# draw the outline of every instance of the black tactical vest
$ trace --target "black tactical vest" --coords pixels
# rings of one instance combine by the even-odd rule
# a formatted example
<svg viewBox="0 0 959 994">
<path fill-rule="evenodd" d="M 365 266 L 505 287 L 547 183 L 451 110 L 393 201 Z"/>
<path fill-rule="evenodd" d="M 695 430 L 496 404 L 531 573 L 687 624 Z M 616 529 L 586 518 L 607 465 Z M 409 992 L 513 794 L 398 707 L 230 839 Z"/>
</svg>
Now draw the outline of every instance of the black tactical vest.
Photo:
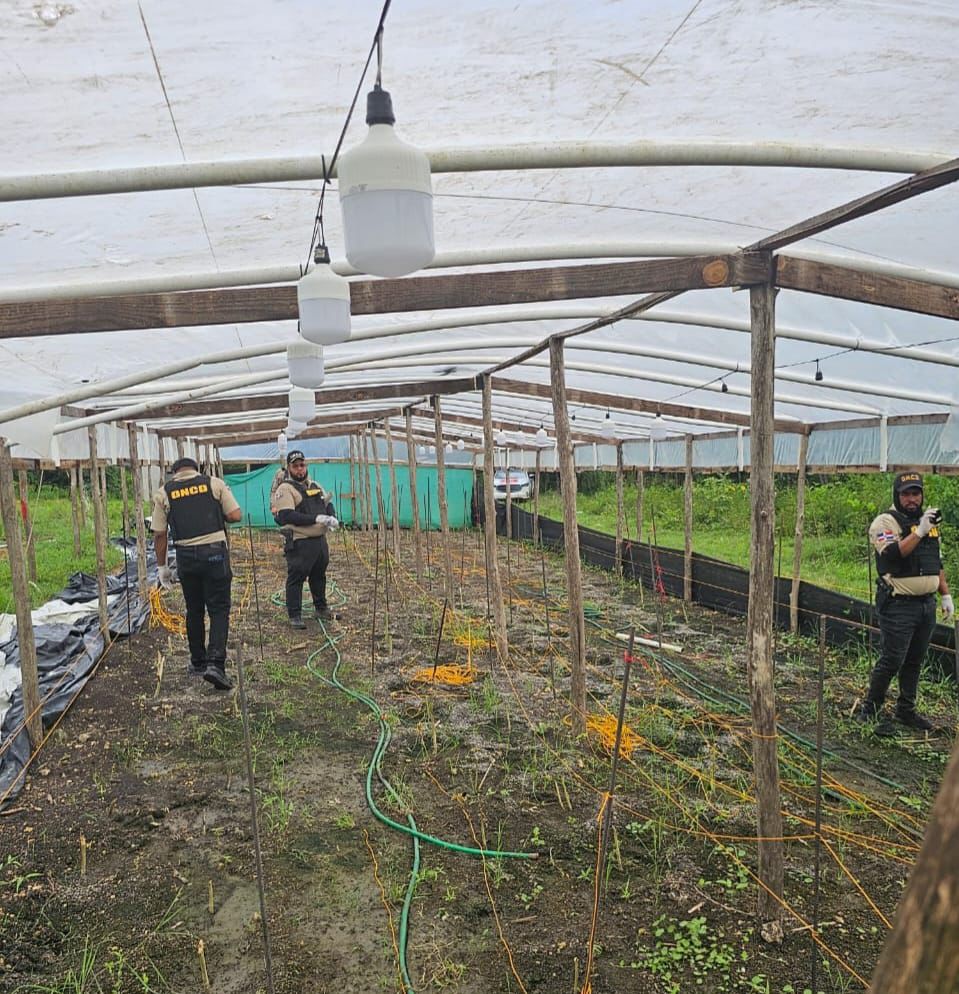
<svg viewBox="0 0 959 994">
<path fill-rule="evenodd" d="M 328 504 L 323 491 L 314 481 L 310 479 L 300 482 L 287 475 L 281 483 L 287 483 L 294 487 L 302 497 L 302 501 L 296 506 L 295 510 L 301 513 L 315 516 L 328 514 Z"/>
<path fill-rule="evenodd" d="M 212 495 L 209 476 L 197 475 L 183 480 L 173 480 L 165 484 L 163 488 L 169 500 L 170 508 L 168 515 L 168 522 L 174 543 L 223 530 L 224 522 L 221 505 Z"/>
<path fill-rule="evenodd" d="M 911 555 L 904 557 L 886 552 L 876 554 L 877 573 L 881 576 L 889 574 L 895 577 L 907 577 L 931 575 L 937 575 L 942 567 L 940 555 L 938 531 L 934 528 L 932 533 L 921 539 L 918 545 Z M 908 517 L 895 508 L 890 508 L 888 512 L 896 519 L 904 537 L 913 532 L 918 524 L 919 519 Z"/>
</svg>

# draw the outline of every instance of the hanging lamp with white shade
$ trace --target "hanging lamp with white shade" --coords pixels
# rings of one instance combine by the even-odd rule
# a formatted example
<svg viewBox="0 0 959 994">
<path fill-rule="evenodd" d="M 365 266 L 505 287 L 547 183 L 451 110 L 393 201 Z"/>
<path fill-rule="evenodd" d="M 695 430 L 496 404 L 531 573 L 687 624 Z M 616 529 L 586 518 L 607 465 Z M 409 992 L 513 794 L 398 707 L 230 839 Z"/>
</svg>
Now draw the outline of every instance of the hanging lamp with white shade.
<svg viewBox="0 0 959 994">
<path fill-rule="evenodd" d="M 302 387 L 294 386 L 289 390 L 288 399 L 288 416 L 291 421 L 306 423 L 315 416 L 315 395 L 313 390 Z"/>
<path fill-rule="evenodd" d="M 609 410 L 607 410 L 604 420 L 600 428 L 600 436 L 607 441 L 614 441 L 617 439 L 618 427 L 615 419 L 613 419 Z"/>
<path fill-rule="evenodd" d="M 545 446 L 549 444 L 548 435 L 544 426 L 541 424 L 535 435 L 535 440 L 538 446 Z"/>
<path fill-rule="evenodd" d="M 364 142 L 339 157 L 337 172 L 346 255 L 350 263 L 362 272 L 385 277 L 403 276 L 427 266 L 435 255 L 432 196 L 429 160 L 425 153 L 399 139 L 394 130 L 395 119 L 390 94 L 382 88 L 378 80 L 368 95 L 366 122 L 370 128 Z"/>
<path fill-rule="evenodd" d="M 453 446 L 452 442 L 447 442 L 444 447 L 444 452 L 448 453 L 452 453 L 453 449 Z"/>
<path fill-rule="evenodd" d="M 297 296 L 300 333 L 305 340 L 316 345 L 332 345 L 349 341 L 351 328 L 351 303 L 349 282 L 331 270 L 329 253 L 325 244 L 320 243 L 315 250 L 314 265 L 297 283 Z"/>
<path fill-rule="evenodd" d="M 281 459 L 285 458 L 288 450 L 288 439 L 285 432 L 280 432 L 277 438 L 277 443 L 278 453 Z"/>
<path fill-rule="evenodd" d="M 322 385 L 325 375 L 323 347 L 308 341 L 297 340 L 287 345 L 287 361 L 290 383 L 296 387 L 311 389 L 315 389 Z"/>
<path fill-rule="evenodd" d="M 461 438 L 456 441 L 456 449 L 459 451 L 463 451 L 465 448 L 465 440 Z"/>
<path fill-rule="evenodd" d="M 662 420 L 661 415 L 657 415 L 649 430 L 649 435 L 652 441 L 661 441 L 667 439 L 668 431 L 666 425 Z"/>
<path fill-rule="evenodd" d="M 507 437 L 505 433 L 501 430 L 496 433 L 494 437 L 494 441 L 496 445 L 502 447 L 507 444 Z"/>
</svg>

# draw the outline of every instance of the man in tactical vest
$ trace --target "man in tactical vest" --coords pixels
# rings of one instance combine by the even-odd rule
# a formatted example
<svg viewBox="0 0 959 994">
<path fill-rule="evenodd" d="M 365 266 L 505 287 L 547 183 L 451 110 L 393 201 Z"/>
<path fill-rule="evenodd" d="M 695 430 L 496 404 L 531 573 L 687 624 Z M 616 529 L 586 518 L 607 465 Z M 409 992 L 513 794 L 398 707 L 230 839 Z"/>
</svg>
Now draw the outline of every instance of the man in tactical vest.
<svg viewBox="0 0 959 994">
<path fill-rule="evenodd" d="M 169 590 L 173 584 L 172 573 L 167 564 L 168 526 L 176 553 L 177 571 L 186 607 L 186 629 L 191 658 L 189 673 L 204 679 L 218 689 L 230 689 L 233 683 L 225 674 L 232 580 L 225 522 L 239 522 L 243 513 L 223 479 L 200 474 L 198 464 L 187 456 L 173 463 L 173 478 L 154 494 L 152 526 L 161 587 Z M 208 644 L 206 640 L 205 616 L 208 612 L 210 621 Z"/>
<path fill-rule="evenodd" d="M 329 551 L 326 534 L 340 527 L 332 505 L 319 484 L 309 478 L 304 453 L 299 450 L 291 450 L 288 455 L 286 476 L 275 491 L 272 502 L 275 509 L 275 519 L 282 529 L 285 537 L 284 555 L 287 561 L 286 604 L 291 628 L 305 629 L 302 613 L 303 582 L 308 581 L 317 618 L 329 618 L 330 614 L 326 599 L 326 571 L 329 561 Z"/>
<path fill-rule="evenodd" d="M 934 726 L 915 709 L 921 666 L 936 623 L 936 592 L 940 594 L 942 611 L 946 620 L 953 618 L 954 607 L 942 566 L 938 528 L 942 515 L 936 507 L 923 511 L 923 480 L 919 473 L 911 471 L 898 474 L 893 483 L 893 506 L 875 518 L 869 529 L 869 538 L 876 552 L 877 575 L 876 607 L 881 637 L 880 656 L 872 672 L 868 691 L 858 713 L 859 720 L 866 722 L 879 719 L 891 679 L 898 674 L 899 692 L 894 718 L 909 728 L 928 730 Z M 893 734 L 894 726 L 882 721 L 876 730 L 878 734 Z"/>
</svg>

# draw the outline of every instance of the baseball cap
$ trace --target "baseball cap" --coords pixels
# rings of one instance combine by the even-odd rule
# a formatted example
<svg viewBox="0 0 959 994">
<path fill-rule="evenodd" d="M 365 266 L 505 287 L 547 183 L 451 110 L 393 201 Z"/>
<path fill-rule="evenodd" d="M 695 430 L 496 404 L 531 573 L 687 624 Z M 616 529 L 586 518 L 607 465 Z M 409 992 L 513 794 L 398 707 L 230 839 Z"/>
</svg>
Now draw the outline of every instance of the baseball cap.
<svg viewBox="0 0 959 994">
<path fill-rule="evenodd" d="M 301 460 L 305 461 L 304 453 L 300 450 L 293 449 L 287 454 L 287 465 L 290 465 L 296 461 Z"/>
<path fill-rule="evenodd" d="M 894 480 L 894 493 L 898 494 L 905 490 L 912 489 L 916 489 L 923 490 L 923 479 L 921 474 L 913 471 L 899 473 Z"/>
</svg>

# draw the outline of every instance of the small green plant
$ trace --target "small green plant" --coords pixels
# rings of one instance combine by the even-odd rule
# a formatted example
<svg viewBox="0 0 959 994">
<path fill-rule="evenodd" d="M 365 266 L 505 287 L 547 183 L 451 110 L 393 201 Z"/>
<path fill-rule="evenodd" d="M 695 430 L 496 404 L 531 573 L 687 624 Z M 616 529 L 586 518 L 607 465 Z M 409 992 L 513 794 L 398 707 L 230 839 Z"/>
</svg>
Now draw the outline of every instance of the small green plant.
<svg viewBox="0 0 959 994">
<path fill-rule="evenodd" d="M 342 812 L 333 819 L 333 826 L 342 831 L 346 831 L 354 829 L 356 825 L 353 815 L 348 812 Z"/>
</svg>

